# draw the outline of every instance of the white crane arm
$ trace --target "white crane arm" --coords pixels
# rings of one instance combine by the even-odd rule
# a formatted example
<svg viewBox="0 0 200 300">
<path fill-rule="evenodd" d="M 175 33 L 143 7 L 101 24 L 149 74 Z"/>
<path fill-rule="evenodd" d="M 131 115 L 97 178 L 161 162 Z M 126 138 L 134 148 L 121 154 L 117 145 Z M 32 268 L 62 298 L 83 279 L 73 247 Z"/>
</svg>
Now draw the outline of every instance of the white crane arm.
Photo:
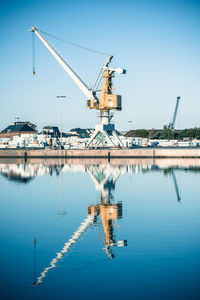
<svg viewBox="0 0 200 300">
<path fill-rule="evenodd" d="M 31 30 L 32 32 L 36 32 L 35 33 L 43 43 L 56 59 L 68 74 L 72 79 L 78 86 L 86 96 L 89 99 L 96 99 L 94 94 L 85 83 L 76 73 L 68 64 L 53 48 L 40 33 L 36 27 L 32 27 Z"/>
</svg>

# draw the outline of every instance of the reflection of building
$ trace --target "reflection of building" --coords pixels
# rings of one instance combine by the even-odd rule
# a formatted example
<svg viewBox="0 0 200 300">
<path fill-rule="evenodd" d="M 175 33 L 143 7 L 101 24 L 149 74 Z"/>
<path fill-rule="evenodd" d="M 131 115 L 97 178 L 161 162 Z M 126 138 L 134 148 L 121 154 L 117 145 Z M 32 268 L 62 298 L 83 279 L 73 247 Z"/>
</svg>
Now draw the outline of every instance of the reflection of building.
<svg viewBox="0 0 200 300">
<path fill-rule="evenodd" d="M 175 171 L 178 172 L 200 172 L 200 159 L 139 159 L 119 160 L 115 159 L 108 163 L 107 159 L 98 160 L 100 159 L 67 159 L 67 163 L 64 159 L 28 159 L 25 163 L 24 159 L 0 159 L 0 174 L 3 174 L 9 178 L 16 175 L 23 178 L 50 175 L 55 172 L 59 176 L 62 167 L 63 172 L 76 172 L 89 173 L 95 183 L 96 189 L 101 191 L 101 195 L 105 198 L 110 196 L 111 191 L 115 189 L 115 182 L 118 177 L 125 174 L 133 174 L 153 172 L 163 172 L 165 176 L 166 174 L 172 175 Z M 98 173 L 97 170 L 97 165 L 98 167 Z"/>
<path fill-rule="evenodd" d="M 35 178 L 37 176 L 51 175 L 56 172 L 56 175 L 59 175 L 61 170 L 62 165 L 52 164 L 48 165 L 48 166 L 43 163 L 37 164 L 32 164 L 26 163 L 22 162 L 24 163 L 16 163 L 18 164 L 12 163 L 8 164 L 2 163 L 0 163 L 0 174 L 1 174 L 8 179 L 12 181 L 16 181 L 19 183 L 27 183 L 31 180 Z"/>
</svg>

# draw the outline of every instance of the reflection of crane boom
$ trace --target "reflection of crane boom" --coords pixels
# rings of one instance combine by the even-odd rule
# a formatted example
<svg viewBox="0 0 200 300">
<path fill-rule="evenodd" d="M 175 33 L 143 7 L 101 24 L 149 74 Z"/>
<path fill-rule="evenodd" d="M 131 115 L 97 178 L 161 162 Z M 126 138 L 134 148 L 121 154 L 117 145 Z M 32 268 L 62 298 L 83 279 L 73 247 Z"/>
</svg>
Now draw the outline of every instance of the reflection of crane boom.
<svg viewBox="0 0 200 300">
<path fill-rule="evenodd" d="M 35 285 L 39 285 L 47 275 L 48 271 L 51 269 L 55 268 L 58 261 L 62 258 L 65 253 L 69 252 L 71 248 L 80 238 L 88 228 L 93 222 L 95 217 L 93 216 L 88 216 L 81 225 L 71 238 L 70 238 L 68 242 L 66 242 L 62 250 L 58 253 L 57 254 L 56 258 L 52 259 L 49 265 L 50 266 L 44 269 L 44 270 L 39 277 L 38 277 L 36 282 Z"/>
<path fill-rule="evenodd" d="M 181 197 L 180 196 L 177 182 L 174 172 L 172 174 L 175 188 L 178 202 L 182 201 L 181 200 Z"/>
</svg>

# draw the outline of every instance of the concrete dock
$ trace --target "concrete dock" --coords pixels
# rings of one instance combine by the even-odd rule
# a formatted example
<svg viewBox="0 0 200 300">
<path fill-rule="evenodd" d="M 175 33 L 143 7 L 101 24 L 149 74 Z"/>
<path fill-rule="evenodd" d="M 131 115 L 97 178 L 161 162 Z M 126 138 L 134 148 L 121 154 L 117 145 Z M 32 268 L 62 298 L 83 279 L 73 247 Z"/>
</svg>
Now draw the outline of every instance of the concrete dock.
<svg viewBox="0 0 200 300">
<path fill-rule="evenodd" d="M 41 150 L 37 149 L 33 150 L 29 149 L 0 149 L 0 158 L 26 158 L 24 159 L 31 158 L 105 158 L 109 160 L 116 158 L 177 158 L 200 158 L 200 147 L 168 147 L 164 148 L 164 147 L 160 148 L 154 147 L 156 148 L 146 148 L 123 149 L 84 149 L 62 150 L 51 150 L 47 149 Z"/>
</svg>

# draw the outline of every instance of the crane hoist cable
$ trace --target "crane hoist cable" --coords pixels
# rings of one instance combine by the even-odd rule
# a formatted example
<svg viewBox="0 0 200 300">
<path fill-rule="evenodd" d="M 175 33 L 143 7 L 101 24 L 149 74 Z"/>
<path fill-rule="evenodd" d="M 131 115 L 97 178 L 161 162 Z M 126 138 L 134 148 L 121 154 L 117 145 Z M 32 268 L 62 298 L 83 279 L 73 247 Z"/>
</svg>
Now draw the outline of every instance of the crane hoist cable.
<svg viewBox="0 0 200 300">
<path fill-rule="evenodd" d="M 94 84 L 92 89 L 93 91 L 97 91 L 100 83 L 102 79 L 102 76 L 101 76 L 103 72 L 103 68 L 101 68 L 101 69 Z"/>
<path fill-rule="evenodd" d="M 71 45 L 75 47 L 79 48 L 92 52 L 103 55 L 107 56 L 111 56 L 110 54 L 103 52 L 90 48 L 80 45 L 77 44 L 63 39 L 51 34 L 38 29 L 38 31 L 53 38 L 63 42 Z"/>
<path fill-rule="evenodd" d="M 63 39 L 39 29 L 38 28 L 38 32 L 40 32 L 44 34 L 60 41 L 68 44 L 75 47 L 88 51 L 102 55 L 107 56 L 112 56 L 110 54 L 93 49 L 77 44 Z M 33 77 L 35 74 L 35 36 L 33 31 L 32 38 L 32 71 Z M 102 78 L 101 77 L 103 71 L 102 67 L 97 77 L 96 81 L 93 86 L 92 90 L 98 89 L 98 87 L 100 83 Z"/>
</svg>

